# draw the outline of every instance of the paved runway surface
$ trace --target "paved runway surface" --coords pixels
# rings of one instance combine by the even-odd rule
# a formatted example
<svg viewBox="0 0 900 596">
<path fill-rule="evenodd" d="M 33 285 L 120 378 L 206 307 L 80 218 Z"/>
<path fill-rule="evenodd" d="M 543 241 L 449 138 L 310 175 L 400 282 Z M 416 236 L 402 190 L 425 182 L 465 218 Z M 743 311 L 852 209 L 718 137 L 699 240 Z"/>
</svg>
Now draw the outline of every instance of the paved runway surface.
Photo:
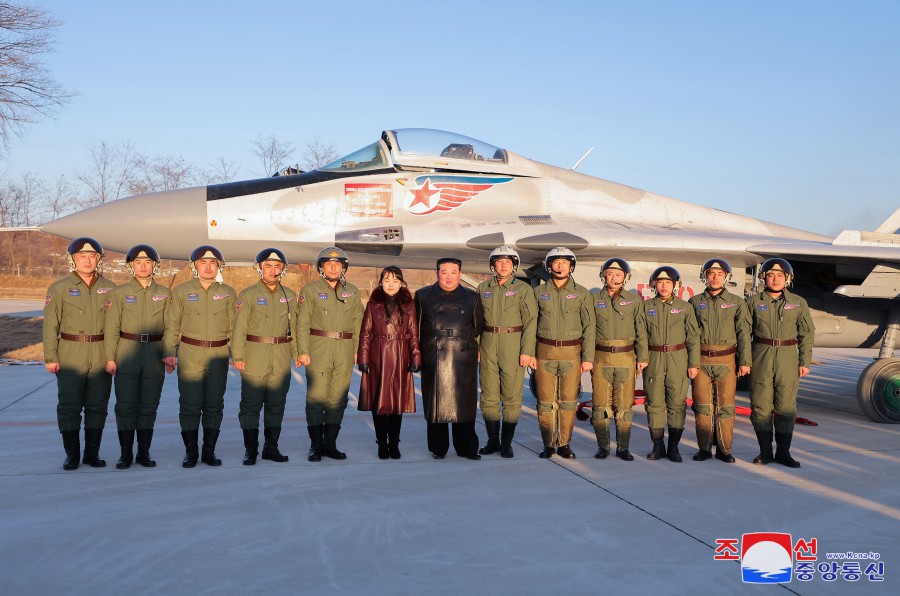
<svg viewBox="0 0 900 596">
<path fill-rule="evenodd" d="M 739 562 L 714 560 L 718 540 L 753 532 L 790 532 L 793 541 L 817 539 L 817 564 L 827 565 L 826 552 L 878 552 L 884 565 L 884 581 L 838 579 L 828 582 L 818 570 L 811 581 L 794 580 L 766 592 L 810 594 L 896 593 L 900 540 L 900 426 L 877 424 L 864 417 L 855 404 L 855 378 L 876 353 L 872 350 L 816 350 L 812 376 L 801 382 L 800 415 L 820 424 L 798 427 L 792 452 L 803 465 L 800 470 L 749 464 L 758 451 L 750 422 L 741 416 L 735 426 L 735 464 L 689 459 L 696 449 L 691 413 L 683 443 L 684 464 L 646 461 L 650 443 L 642 407 L 635 407 L 634 462 L 593 459 L 595 440 L 589 422 L 578 422 L 573 446 L 578 460 L 538 460 L 541 443 L 530 394 L 511 461 L 492 455 L 475 462 L 453 457 L 434 462 L 425 448 L 425 425 L 421 413 L 404 416 L 400 461 L 378 461 L 369 414 L 355 411 L 356 374 L 339 446 L 350 456 L 342 462 L 307 463 L 303 372 L 294 372 L 281 446 L 291 460 L 283 465 L 261 460 L 254 468 L 241 465 L 243 445 L 236 417 L 240 378 L 231 371 L 218 453 L 224 466 L 183 469 L 175 375 L 166 380 L 152 451 L 159 467 L 115 470 L 118 451 L 112 405 L 101 452 L 109 467 L 63 472 L 64 455 L 55 420 L 56 380 L 40 366 L 0 366 L 0 567 L 4 594 L 439 593 L 604 594 L 719 594 L 752 591 L 742 582 Z"/>
</svg>

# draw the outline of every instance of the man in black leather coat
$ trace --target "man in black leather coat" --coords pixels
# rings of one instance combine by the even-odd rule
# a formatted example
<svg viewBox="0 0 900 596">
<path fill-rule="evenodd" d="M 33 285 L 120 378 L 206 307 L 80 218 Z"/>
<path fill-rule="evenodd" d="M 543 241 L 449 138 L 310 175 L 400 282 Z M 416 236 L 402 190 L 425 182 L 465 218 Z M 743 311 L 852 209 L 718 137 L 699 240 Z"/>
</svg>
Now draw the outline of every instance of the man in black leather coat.
<svg viewBox="0 0 900 596">
<path fill-rule="evenodd" d="M 478 438 L 475 432 L 478 367 L 478 339 L 484 320 L 482 307 L 475 291 L 460 287 L 461 261 L 453 258 L 442 258 L 437 261 L 437 283 L 423 288 L 415 293 L 415 302 L 419 322 L 420 344 L 422 355 L 422 398 L 427 424 L 428 448 L 436 459 L 443 459 L 448 451 L 450 441 L 448 423 L 452 423 L 453 446 L 458 456 L 478 461 Z"/>
</svg>

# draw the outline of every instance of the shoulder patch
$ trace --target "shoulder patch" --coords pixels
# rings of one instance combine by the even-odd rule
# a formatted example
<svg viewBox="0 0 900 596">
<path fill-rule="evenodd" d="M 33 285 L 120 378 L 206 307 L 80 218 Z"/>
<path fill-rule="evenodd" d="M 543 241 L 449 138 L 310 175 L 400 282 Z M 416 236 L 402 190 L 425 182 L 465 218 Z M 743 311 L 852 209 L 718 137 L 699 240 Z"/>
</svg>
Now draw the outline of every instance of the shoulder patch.
<svg viewBox="0 0 900 596">
<path fill-rule="evenodd" d="M 238 311 L 242 308 L 243 304 L 243 301 L 241 300 L 237 300 L 236 303 L 236 310 L 238 310 Z"/>
<path fill-rule="evenodd" d="M 305 300 L 305 296 L 301 294 L 298 298 L 298 303 L 303 303 Z"/>
<path fill-rule="evenodd" d="M 52 301 L 52 296 L 48 293 L 45 298 L 45 306 L 49 305 Z"/>
</svg>

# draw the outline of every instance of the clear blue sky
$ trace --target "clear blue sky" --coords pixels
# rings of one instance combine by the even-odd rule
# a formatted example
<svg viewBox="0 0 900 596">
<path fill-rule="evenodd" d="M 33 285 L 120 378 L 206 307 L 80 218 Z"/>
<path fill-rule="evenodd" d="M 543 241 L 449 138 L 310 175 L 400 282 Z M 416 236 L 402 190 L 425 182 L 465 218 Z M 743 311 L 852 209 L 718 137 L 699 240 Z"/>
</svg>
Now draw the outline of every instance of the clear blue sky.
<svg viewBox="0 0 900 596">
<path fill-rule="evenodd" d="M 80 94 L 56 118 L 33 126 L 22 140 L 13 140 L 3 174 L 72 172 L 85 165 L 89 141 L 131 142 L 144 153 L 178 155 L 205 167 L 221 156 L 242 166 L 241 178 L 260 175 L 258 160 L 248 149 L 258 134 L 274 135 L 299 147 L 315 133 L 344 154 L 375 140 L 383 128 L 422 127 L 457 131 L 547 163 L 570 167 L 591 146 L 597 146 L 580 171 L 681 199 L 825 233 L 846 229 L 873 229 L 900 204 L 900 1 L 880 1 L 569 1 L 343 2 L 269 1 L 39 2 L 63 22 L 49 66 L 61 83 Z"/>
</svg>

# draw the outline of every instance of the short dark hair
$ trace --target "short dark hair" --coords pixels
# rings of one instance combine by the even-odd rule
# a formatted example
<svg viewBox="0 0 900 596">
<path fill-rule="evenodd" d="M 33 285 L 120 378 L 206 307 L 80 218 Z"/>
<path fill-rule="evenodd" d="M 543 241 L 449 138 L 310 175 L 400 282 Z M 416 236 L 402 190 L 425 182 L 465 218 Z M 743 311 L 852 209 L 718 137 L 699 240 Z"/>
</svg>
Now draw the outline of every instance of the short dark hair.
<svg viewBox="0 0 900 596">
<path fill-rule="evenodd" d="M 436 263 L 436 270 L 440 269 L 441 265 L 448 263 L 457 265 L 461 272 L 462 269 L 462 261 L 459 259 L 451 257 L 445 257 L 443 258 L 439 258 Z"/>
</svg>

